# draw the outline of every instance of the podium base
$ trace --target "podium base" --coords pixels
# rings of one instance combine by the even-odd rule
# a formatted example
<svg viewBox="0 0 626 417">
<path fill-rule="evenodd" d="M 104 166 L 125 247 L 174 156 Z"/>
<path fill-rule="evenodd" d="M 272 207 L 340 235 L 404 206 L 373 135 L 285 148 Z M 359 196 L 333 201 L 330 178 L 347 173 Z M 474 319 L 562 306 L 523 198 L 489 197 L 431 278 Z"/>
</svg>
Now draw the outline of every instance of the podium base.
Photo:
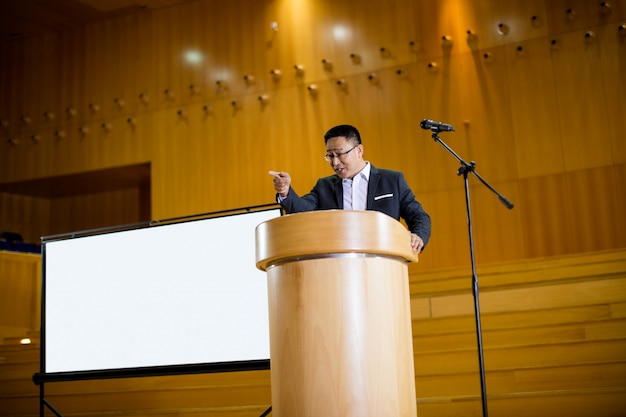
<svg viewBox="0 0 626 417">
<path fill-rule="evenodd" d="M 272 415 L 276 417 L 416 417 L 415 379 L 413 358 L 408 269 L 406 261 L 398 258 L 362 254 L 346 253 L 312 259 L 296 260 L 267 268 L 270 324 L 270 347 L 272 390 Z"/>
</svg>

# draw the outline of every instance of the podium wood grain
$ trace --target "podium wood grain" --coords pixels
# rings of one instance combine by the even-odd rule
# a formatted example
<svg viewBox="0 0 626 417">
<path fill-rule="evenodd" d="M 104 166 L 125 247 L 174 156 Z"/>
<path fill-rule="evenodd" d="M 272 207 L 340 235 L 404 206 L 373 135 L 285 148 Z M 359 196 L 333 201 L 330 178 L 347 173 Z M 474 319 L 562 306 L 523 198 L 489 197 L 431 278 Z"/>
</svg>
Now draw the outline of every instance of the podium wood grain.
<svg viewBox="0 0 626 417">
<path fill-rule="evenodd" d="M 269 304 L 272 395 L 272 414 L 277 417 L 314 417 L 323 416 L 344 417 L 416 416 L 416 406 L 407 261 L 418 260 L 411 250 L 408 231 L 396 220 L 378 212 L 338 211 L 322 211 L 286 216 L 263 223 L 257 229 L 257 266 L 267 271 Z"/>
</svg>

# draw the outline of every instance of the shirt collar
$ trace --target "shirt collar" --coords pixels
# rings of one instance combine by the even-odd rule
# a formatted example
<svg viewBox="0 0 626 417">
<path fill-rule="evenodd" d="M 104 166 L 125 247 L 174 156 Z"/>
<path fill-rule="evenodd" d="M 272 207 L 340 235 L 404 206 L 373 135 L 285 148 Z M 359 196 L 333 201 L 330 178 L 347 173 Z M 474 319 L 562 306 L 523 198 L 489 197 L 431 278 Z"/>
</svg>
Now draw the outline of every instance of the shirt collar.
<svg viewBox="0 0 626 417">
<path fill-rule="evenodd" d="M 360 177 L 367 182 L 369 182 L 370 172 L 371 165 L 370 165 L 369 161 L 364 161 L 366 162 L 366 164 L 363 169 L 356 174 L 355 177 L 359 176 Z M 343 180 L 342 178 L 342 182 L 348 182 L 346 181 L 352 182 L 354 178 L 344 178 Z"/>
<path fill-rule="evenodd" d="M 362 176 L 365 180 L 369 181 L 370 174 L 370 170 L 371 166 L 369 162 L 370 161 L 365 161 L 366 163 L 365 167 L 356 175 L 358 175 Z"/>
</svg>

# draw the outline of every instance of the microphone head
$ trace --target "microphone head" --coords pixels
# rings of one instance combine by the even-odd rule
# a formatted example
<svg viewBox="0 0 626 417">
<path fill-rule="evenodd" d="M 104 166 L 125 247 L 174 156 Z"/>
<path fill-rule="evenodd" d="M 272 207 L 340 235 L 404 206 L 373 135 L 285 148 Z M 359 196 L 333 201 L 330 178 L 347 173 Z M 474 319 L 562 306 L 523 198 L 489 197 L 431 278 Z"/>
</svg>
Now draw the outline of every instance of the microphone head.
<svg viewBox="0 0 626 417">
<path fill-rule="evenodd" d="M 454 131 L 454 129 L 452 125 L 444 123 L 426 119 L 424 119 L 420 124 L 421 128 L 426 130 L 441 131 Z"/>
</svg>

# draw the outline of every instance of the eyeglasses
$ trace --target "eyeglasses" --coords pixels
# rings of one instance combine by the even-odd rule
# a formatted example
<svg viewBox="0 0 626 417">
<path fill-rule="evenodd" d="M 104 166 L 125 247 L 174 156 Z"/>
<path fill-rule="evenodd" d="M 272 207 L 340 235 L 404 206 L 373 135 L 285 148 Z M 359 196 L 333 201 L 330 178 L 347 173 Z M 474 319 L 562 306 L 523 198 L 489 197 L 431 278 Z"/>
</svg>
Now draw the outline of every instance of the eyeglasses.
<svg viewBox="0 0 626 417">
<path fill-rule="evenodd" d="M 332 162 L 335 158 L 340 159 L 338 160 L 343 161 L 345 156 L 357 147 L 358 147 L 358 144 L 352 148 L 342 153 L 328 153 L 324 155 L 324 159 L 328 162 Z"/>
</svg>

